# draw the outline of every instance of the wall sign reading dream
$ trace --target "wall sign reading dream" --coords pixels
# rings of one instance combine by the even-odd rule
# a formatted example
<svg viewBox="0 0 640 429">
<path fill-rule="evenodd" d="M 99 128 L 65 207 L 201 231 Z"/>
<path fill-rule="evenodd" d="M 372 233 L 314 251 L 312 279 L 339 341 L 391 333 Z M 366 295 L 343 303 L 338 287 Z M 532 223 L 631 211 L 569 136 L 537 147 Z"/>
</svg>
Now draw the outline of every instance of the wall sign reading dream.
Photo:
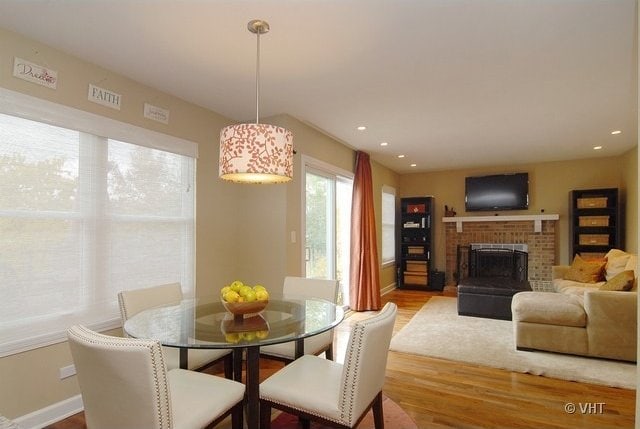
<svg viewBox="0 0 640 429">
<path fill-rule="evenodd" d="M 55 90 L 57 86 L 57 71 L 55 71 L 17 57 L 14 57 L 14 61 L 13 76 L 26 81 L 44 86 Z"/>
</svg>

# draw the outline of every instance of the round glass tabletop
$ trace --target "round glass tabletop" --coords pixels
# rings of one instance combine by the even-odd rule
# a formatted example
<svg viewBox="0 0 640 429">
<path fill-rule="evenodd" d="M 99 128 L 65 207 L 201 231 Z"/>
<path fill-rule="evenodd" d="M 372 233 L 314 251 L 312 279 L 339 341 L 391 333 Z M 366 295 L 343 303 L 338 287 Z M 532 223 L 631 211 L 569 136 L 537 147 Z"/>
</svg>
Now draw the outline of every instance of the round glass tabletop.
<svg viewBox="0 0 640 429">
<path fill-rule="evenodd" d="M 130 337 L 158 339 L 164 346 L 187 348 L 229 348 L 268 345 L 296 340 L 315 335 L 330 329 L 340 323 L 344 317 L 343 309 L 328 301 L 316 298 L 294 297 L 271 297 L 265 308 L 256 314 L 234 315 L 228 311 L 217 296 L 182 300 L 179 304 L 145 310 L 135 315 L 125 322 L 123 329 Z"/>
</svg>

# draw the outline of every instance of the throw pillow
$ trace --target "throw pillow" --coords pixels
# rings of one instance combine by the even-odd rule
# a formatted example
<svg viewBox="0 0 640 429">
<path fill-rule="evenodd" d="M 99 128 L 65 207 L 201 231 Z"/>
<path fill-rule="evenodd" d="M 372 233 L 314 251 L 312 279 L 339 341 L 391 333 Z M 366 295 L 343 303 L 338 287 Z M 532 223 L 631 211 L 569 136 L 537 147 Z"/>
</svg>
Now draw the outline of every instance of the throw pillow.
<svg viewBox="0 0 640 429">
<path fill-rule="evenodd" d="M 635 278 L 634 280 L 634 284 L 631 290 L 633 291 L 637 290 L 637 285 L 638 281 L 637 274 L 637 270 L 638 260 L 637 255 L 633 254 L 631 254 L 629 259 L 625 267 L 625 270 L 630 270 L 634 271 Z"/>
<path fill-rule="evenodd" d="M 625 270 L 632 270 L 635 272 L 637 268 L 638 262 L 637 255 L 633 254 L 631 254 L 627 263 L 624 269 Z"/>
<path fill-rule="evenodd" d="M 633 286 L 635 277 L 633 270 L 627 270 L 620 273 L 608 281 L 599 288 L 600 290 L 613 291 L 626 291 L 630 290 Z"/>
<path fill-rule="evenodd" d="M 576 255 L 569 270 L 565 274 L 564 279 L 585 283 L 595 283 L 604 280 L 603 274 L 606 263 L 606 260 L 586 260 L 579 256 L 581 255 Z"/>
<path fill-rule="evenodd" d="M 612 249 L 606 254 L 607 262 L 605 269 L 605 277 L 607 281 L 611 279 L 626 269 L 625 267 L 627 263 L 631 256 L 630 254 L 618 249 Z"/>
</svg>

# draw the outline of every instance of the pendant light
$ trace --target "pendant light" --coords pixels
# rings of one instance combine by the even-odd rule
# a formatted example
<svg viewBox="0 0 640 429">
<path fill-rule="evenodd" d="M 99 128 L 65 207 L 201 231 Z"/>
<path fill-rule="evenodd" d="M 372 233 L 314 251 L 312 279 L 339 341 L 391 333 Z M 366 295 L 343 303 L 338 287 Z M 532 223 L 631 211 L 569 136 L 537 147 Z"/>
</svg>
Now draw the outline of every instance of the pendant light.
<svg viewBox="0 0 640 429">
<path fill-rule="evenodd" d="M 220 131 L 219 177 L 224 180 L 240 183 L 283 183 L 291 180 L 293 173 L 293 136 L 290 130 L 272 125 L 259 123 L 259 93 L 260 85 L 259 81 L 260 61 L 260 35 L 268 32 L 270 28 L 268 22 L 261 20 L 251 20 L 247 26 L 248 30 L 257 35 L 256 86 L 256 122 L 227 126 Z"/>
</svg>

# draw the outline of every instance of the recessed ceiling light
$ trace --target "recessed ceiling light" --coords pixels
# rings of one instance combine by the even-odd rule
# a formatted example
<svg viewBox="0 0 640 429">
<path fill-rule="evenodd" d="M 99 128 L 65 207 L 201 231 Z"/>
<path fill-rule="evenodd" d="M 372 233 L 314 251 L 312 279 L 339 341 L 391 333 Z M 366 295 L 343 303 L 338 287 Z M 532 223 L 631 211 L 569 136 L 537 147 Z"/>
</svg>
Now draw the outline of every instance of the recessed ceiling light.
<svg viewBox="0 0 640 429">
<path fill-rule="evenodd" d="M 366 130 L 366 126 L 359 126 L 358 125 L 357 130 L 362 131 Z"/>
<path fill-rule="evenodd" d="M 381 141 L 380 146 L 388 146 L 388 142 L 382 142 Z"/>
<path fill-rule="evenodd" d="M 620 130 L 615 130 L 610 133 L 613 135 L 617 135 L 622 133 L 622 131 Z"/>
<path fill-rule="evenodd" d="M 418 164 L 413 163 L 409 166 L 414 167 L 418 166 L 416 165 Z"/>
<path fill-rule="evenodd" d="M 593 149 L 596 150 L 600 150 L 604 147 L 602 146 L 594 146 Z"/>
<path fill-rule="evenodd" d="M 402 154 L 397 156 L 399 157 L 397 158 L 403 158 L 406 156 Z"/>
</svg>

